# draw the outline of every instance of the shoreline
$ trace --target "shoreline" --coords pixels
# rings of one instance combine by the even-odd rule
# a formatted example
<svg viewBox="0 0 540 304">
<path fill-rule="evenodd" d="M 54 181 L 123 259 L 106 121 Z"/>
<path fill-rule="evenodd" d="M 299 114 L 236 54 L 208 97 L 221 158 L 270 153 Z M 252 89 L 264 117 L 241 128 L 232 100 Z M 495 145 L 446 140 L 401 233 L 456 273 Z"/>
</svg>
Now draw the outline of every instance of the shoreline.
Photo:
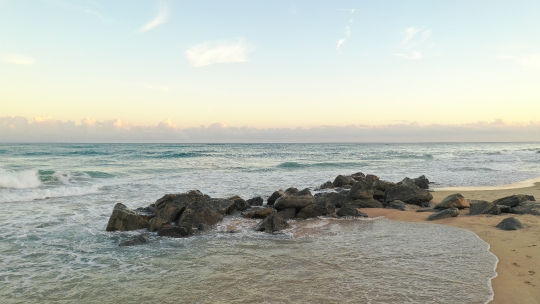
<svg viewBox="0 0 540 304">
<path fill-rule="evenodd" d="M 493 300 L 489 302 L 493 304 L 506 303 L 540 303 L 540 217 L 533 215 L 506 214 L 496 215 L 483 215 L 469 216 L 469 209 L 462 209 L 458 217 L 447 218 L 430 222 L 425 220 L 432 213 L 418 212 L 414 210 L 404 211 L 393 209 L 381 209 L 363 208 L 362 211 L 372 217 L 383 216 L 391 220 L 431 223 L 452 226 L 469 230 L 473 232 L 490 246 L 490 250 L 499 260 L 496 266 L 497 276 L 490 281 L 494 294 Z M 536 199 L 540 198 L 540 182 L 536 182 L 533 186 L 517 188 L 499 187 L 491 187 L 482 189 L 466 190 L 468 188 L 434 189 L 432 202 L 438 203 L 447 196 L 456 193 L 460 193 L 467 199 L 471 199 L 492 201 L 499 198 L 516 194 L 524 194 L 533 195 Z M 516 217 L 525 225 L 525 229 L 514 231 L 505 231 L 494 227 L 506 217 Z"/>
</svg>

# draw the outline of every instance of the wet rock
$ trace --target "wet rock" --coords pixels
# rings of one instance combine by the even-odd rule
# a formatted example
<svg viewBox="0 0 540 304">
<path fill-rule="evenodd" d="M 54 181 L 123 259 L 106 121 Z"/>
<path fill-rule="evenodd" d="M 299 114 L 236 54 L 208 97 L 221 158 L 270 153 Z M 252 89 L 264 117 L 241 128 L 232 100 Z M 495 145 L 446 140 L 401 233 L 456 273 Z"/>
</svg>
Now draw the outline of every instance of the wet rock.
<svg viewBox="0 0 540 304">
<path fill-rule="evenodd" d="M 287 208 L 277 212 L 285 219 L 294 219 L 296 216 L 296 208 Z"/>
<path fill-rule="evenodd" d="M 540 203 L 535 201 L 524 201 L 526 202 L 521 202 L 518 206 L 511 208 L 511 213 L 520 214 L 525 214 L 540 215 Z"/>
<path fill-rule="evenodd" d="M 230 214 L 234 211 L 236 206 L 235 202 L 227 199 L 225 199 L 212 198 L 208 200 L 208 204 L 213 208 L 219 213 L 222 215 Z"/>
<path fill-rule="evenodd" d="M 243 217 L 247 218 L 262 219 L 266 218 L 268 216 L 274 212 L 275 212 L 275 209 L 271 207 L 255 206 L 241 213 Z"/>
<path fill-rule="evenodd" d="M 347 205 L 338 210 L 336 213 L 337 216 L 342 217 L 368 217 L 368 215 L 359 211 L 355 208 L 353 206 Z"/>
<path fill-rule="evenodd" d="M 356 208 L 384 208 L 383 204 L 375 199 L 371 198 L 372 199 L 360 199 L 349 201 L 346 203 L 349 205 Z"/>
<path fill-rule="evenodd" d="M 247 200 L 247 203 L 252 206 L 262 206 L 264 201 L 262 197 L 258 196 Z"/>
<path fill-rule="evenodd" d="M 267 201 L 267 205 L 274 205 L 275 201 L 279 198 L 285 195 L 284 191 L 280 190 L 279 190 L 277 191 L 276 191 L 269 197 Z"/>
<path fill-rule="evenodd" d="M 459 209 L 468 208 L 471 207 L 469 203 L 461 194 L 458 193 L 447 196 L 434 208 L 438 209 L 457 208 Z"/>
<path fill-rule="evenodd" d="M 247 205 L 243 207 L 238 211 L 241 211 L 242 212 L 247 210 L 251 208 L 253 206 Z"/>
<path fill-rule="evenodd" d="M 148 243 L 149 241 L 149 240 L 148 236 L 144 235 L 139 235 L 134 237 L 130 240 L 124 241 L 119 244 L 120 247 L 128 246 L 132 246 L 142 244 Z"/>
<path fill-rule="evenodd" d="M 366 175 L 365 174 L 361 172 L 358 172 L 351 175 L 351 177 L 356 181 L 363 181 L 366 177 Z"/>
<path fill-rule="evenodd" d="M 309 189 L 310 188 L 306 188 L 302 190 L 298 192 L 292 195 L 299 196 L 313 196 Z"/>
<path fill-rule="evenodd" d="M 158 211 L 156 217 L 163 219 L 167 222 L 172 222 L 176 221 L 183 211 L 184 211 L 186 207 L 187 206 L 183 205 L 167 204 L 169 205 L 166 205 Z"/>
<path fill-rule="evenodd" d="M 512 208 L 508 206 L 504 205 L 495 205 L 498 206 L 502 214 L 503 213 L 511 213 L 511 210 Z"/>
<path fill-rule="evenodd" d="M 185 210 L 179 219 L 177 220 L 176 225 L 180 227 L 185 227 L 188 232 L 193 228 L 197 227 L 201 224 L 209 225 L 210 226 L 215 224 L 219 222 L 223 219 L 223 215 L 220 212 L 216 211 L 215 206 L 211 205 L 208 201 L 195 201 L 190 204 Z"/>
<path fill-rule="evenodd" d="M 155 232 L 159 230 L 164 225 L 169 223 L 169 221 L 159 217 L 153 217 L 149 222 L 148 226 L 148 230 L 151 232 Z"/>
<path fill-rule="evenodd" d="M 143 217 L 139 215 L 135 212 L 129 209 L 123 204 L 117 203 L 114 207 L 106 228 L 106 231 L 127 231 L 136 230 L 148 227 L 148 221 Z"/>
<path fill-rule="evenodd" d="M 501 221 L 496 227 L 503 230 L 517 230 L 522 229 L 524 228 L 522 224 L 518 219 L 511 217 L 510 217 Z"/>
<path fill-rule="evenodd" d="M 334 187 L 342 187 L 347 185 L 351 185 L 355 183 L 357 181 L 350 176 L 338 175 L 333 182 Z"/>
<path fill-rule="evenodd" d="M 324 183 L 318 187 L 318 188 L 322 190 L 323 189 L 330 189 L 334 188 L 334 186 L 332 182 L 330 181 L 328 181 Z"/>
<path fill-rule="evenodd" d="M 305 219 L 309 218 L 313 218 L 318 216 L 330 214 L 334 212 L 335 210 L 335 206 L 327 201 L 327 200 L 321 198 L 317 199 L 316 199 L 314 204 L 309 205 L 301 209 L 296 215 L 297 218 Z"/>
<path fill-rule="evenodd" d="M 294 187 L 291 187 L 285 190 L 285 192 L 286 195 L 294 195 L 298 193 L 299 191 L 298 189 Z"/>
<path fill-rule="evenodd" d="M 413 179 L 414 183 L 420 188 L 423 189 L 429 189 L 429 185 L 430 183 L 428 179 L 423 175 L 422 175 L 418 177 Z"/>
<path fill-rule="evenodd" d="M 367 182 L 363 181 L 359 181 L 355 183 L 354 183 L 352 187 L 349 191 L 347 195 L 348 198 L 353 200 L 358 199 L 369 199 L 373 198 L 373 194 L 374 194 L 373 190 L 372 185 Z"/>
<path fill-rule="evenodd" d="M 389 203 L 395 200 L 400 200 L 408 204 L 412 204 L 422 206 L 424 205 L 433 199 L 433 197 L 431 193 L 425 190 L 415 186 L 411 187 L 403 185 L 399 185 L 388 189 L 385 192 L 385 201 Z"/>
<path fill-rule="evenodd" d="M 396 200 L 391 202 L 385 207 L 388 209 L 397 209 L 402 211 L 406 211 L 411 209 L 408 204 L 398 200 Z"/>
<path fill-rule="evenodd" d="M 390 188 L 394 187 L 397 185 L 394 183 L 382 180 L 377 180 L 373 182 L 373 189 L 382 191 L 383 192 L 384 192 Z"/>
<path fill-rule="evenodd" d="M 335 207 L 340 208 L 346 203 L 348 199 L 346 195 L 339 193 L 332 192 L 330 193 L 326 193 L 325 198 L 327 201 L 328 202 L 335 206 Z"/>
<path fill-rule="evenodd" d="M 506 197 L 501 198 L 494 201 L 492 202 L 496 205 L 503 205 L 508 206 L 512 208 L 518 206 L 521 202 L 530 201 L 535 201 L 534 197 L 529 195 L 525 195 L 519 194 L 521 195 L 513 195 Z"/>
<path fill-rule="evenodd" d="M 450 209 L 445 209 L 443 210 L 430 215 L 427 219 L 429 221 L 437 220 L 445 218 L 453 217 L 457 217 L 459 214 L 460 213 L 458 208 L 448 208 Z"/>
<path fill-rule="evenodd" d="M 135 213 L 141 216 L 147 220 L 149 220 L 155 216 L 155 205 L 153 204 L 149 205 L 151 206 L 145 207 L 141 207 L 134 209 Z"/>
<path fill-rule="evenodd" d="M 470 205 L 469 211 L 469 215 L 473 216 L 474 215 L 487 214 L 498 215 L 502 212 L 499 206 L 489 202 L 485 201 L 482 201 L 478 202 L 478 201 Z"/>
<path fill-rule="evenodd" d="M 280 231 L 289 227 L 289 225 L 287 222 L 280 213 L 274 213 L 264 219 L 259 223 L 255 229 L 255 230 L 259 231 L 263 231 L 269 233 L 274 233 Z"/>
<path fill-rule="evenodd" d="M 243 209 L 246 205 L 249 205 L 248 202 L 247 202 L 239 196 L 237 195 L 234 196 L 227 199 L 233 201 L 234 205 L 234 210 L 239 210 Z M 261 204 L 262 206 L 262 203 Z"/>
<path fill-rule="evenodd" d="M 314 204 L 314 197 L 312 196 L 305 195 L 303 196 L 283 196 L 277 199 L 274 205 L 277 210 L 282 210 L 288 208 L 294 208 L 298 209 L 303 208 L 310 204 Z"/>
<path fill-rule="evenodd" d="M 379 177 L 371 174 L 370 174 L 366 175 L 366 176 L 364 180 L 370 187 L 373 187 L 374 182 L 379 180 Z"/>
<path fill-rule="evenodd" d="M 171 205 L 183 209 L 191 203 L 195 201 L 206 201 L 210 199 L 209 195 L 205 195 L 198 190 L 191 190 L 187 192 L 179 194 L 167 194 L 162 197 L 155 202 L 155 214 L 158 214 L 164 207 Z"/>
<path fill-rule="evenodd" d="M 175 238 L 179 238 L 186 237 L 190 236 L 193 232 L 192 228 L 187 226 L 169 226 L 165 227 L 162 227 L 158 232 L 158 236 L 162 236 Z"/>
</svg>

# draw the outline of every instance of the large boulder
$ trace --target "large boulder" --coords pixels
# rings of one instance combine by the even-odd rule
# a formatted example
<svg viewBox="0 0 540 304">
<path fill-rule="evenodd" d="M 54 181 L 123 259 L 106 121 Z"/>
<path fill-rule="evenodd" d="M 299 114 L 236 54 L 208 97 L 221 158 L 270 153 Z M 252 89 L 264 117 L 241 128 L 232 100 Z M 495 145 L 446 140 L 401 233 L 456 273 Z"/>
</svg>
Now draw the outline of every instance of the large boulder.
<svg viewBox="0 0 540 304">
<path fill-rule="evenodd" d="M 291 195 L 286 195 L 288 196 L 283 196 L 277 199 L 274 205 L 277 210 L 282 210 L 288 208 L 293 208 L 300 209 L 306 207 L 306 206 L 314 203 L 314 197 L 310 195 L 303 195 L 299 196 Z"/>
<path fill-rule="evenodd" d="M 203 225 L 213 225 L 219 222 L 223 219 L 223 215 L 219 212 L 215 210 L 217 209 L 207 201 L 195 201 L 190 204 L 185 210 L 179 219 L 177 220 L 176 225 L 180 227 L 185 227 L 187 232 L 190 232 L 190 229 L 198 227 L 202 224 Z"/>
<path fill-rule="evenodd" d="M 501 209 L 499 206 L 487 201 L 476 201 L 470 205 L 469 211 L 469 215 L 473 215 L 488 214 L 497 215 L 501 214 Z"/>
<path fill-rule="evenodd" d="M 144 235 L 136 235 L 138 236 L 134 236 L 132 239 L 125 241 L 122 242 L 118 245 L 121 247 L 127 246 L 131 246 L 148 243 L 149 241 L 149 240 L 148 236 Z"/>
<path fill-rule="evenodd" d="M 334 187 L 342 187 L 347 185 L 351 185 L 355 183 L 356 181 L 355 179 L 350 176 L 338 175 L 333 182 Z"/>
<path fill-rule="evenodd" d="M 517 206 L 511 209 L 511 213 L 520 214 L 525 214 L 540 215 L 540 203 L 535 201 L 526 201 L 521 203 Z"/>
<path fill-rule="evenodd" d="M 275 209 L 271 207 L 255 206 L 251 208 L 250 208 L 245 211 L 241 212 L 242 216 L 246 218 L 263 219 L 265 218 L 274 212 L 275 212 Z"/>
<path fill-rule="evenodd" d="M 349 201 L 348 200 L 347 204 L 355 208 L 384 208 L 383 204 L 380 202 L 372 198 L 368 199 L 360 199 Z"/>
<path fill-rule="evenodd" d="M 248 202 L 237 195 L 230 197 L 227 199 L 233 201 L 235 205 L 234 208 L 236 210 L 241 210 L 245 208 L 249 205 Z M 261 204 L 262 206 L 262 201 Z"/>
<path fill-rule="evenodd" d="M 289 227 L 288 223 L 287 222 L 282 216 L 280 213 L 274 213 L 264 219 L 256 226 L 255 230 L 259 231 L 263 231 L 269 233 L 274 233 L 280 231 Z"/>
<path fill-rule="evenodd" d="M 338 208 L 341 208 L 348 200 L 347 196 L 344 194 L 333 192 L 328 192 L 326 193 L 318 193 L 315 195 L 315 199 L 319 199 L 321 197 L 325 199 L 325 200 L 333 205 Z"/>
<path fill-rule="evenodd" d="M 267 200 L 267 205 L 274 205 L 275 201 L 279 198 L 285 195 L 284 191 L 280 190 L 273 192 L 272 194 Z"/>
<path fill-rule="evenodd" d="M 198 190 L 191 190 L 187 192 L 179 194 L 167 194 L 162 197 L 155 202 L 155 209 L 156 214 L 163 208 L 168 205 L 173 205 L 181 207 L 185 207 L 195 201 L 208 200 L 211 198 L 207 195 L 205 195 Z"/>
<path fill-rule="evenodd" d="M 332 214 L 335 210 L 335 206 L 327 201 L 325 198 L 321 198 L 316 199 L 314 204 L 311 204 L 301 209 L 296 215 L 297 218 L 305 219 L 309 218 L 313 218 L 318 216 Z"/>
<path fill-rule="evenodd" d="M 526 195 L 520 194 L 518 195 L 513 195 L 506 197 L 501 198 L 494 201 L 492 202 L 496 205 L 503 205 L 508 206 L 512 208 L 518 206 L 521 202 L 530 201 L 535 201 L 534 197 L 529 195 Z"/>
<path fill-rule="evenodd" d="M 458 193 L 447 196 L 443 199 L 439 204 L 434 207 L 437 209 L 458 208 L 458 209 L 469 208 L 470 206 L 469 202 L 459 193 Z"/>
<path fill-rule="evenodd" d="M 336 213 L 337 216 L 342 217 L 364 217 L 362 218 L 368 217 L 368 215 L 359 211 L 354 207 L 349 205 L 345 205 L 345 206 L 339 209 Z"/>
<path fill-rule="evenodd" d="M 106 231 L 127 231 L 136 230 L 148 227 L 148 221 L 144 217 L 129 209 L 125 205 L 121 203 L 117 203 L 114 207 L 106 228 Z"/>
<path fill-rule="evenodd" d="M 151 232 L 155 232 L 159 230 L 160 230 L 163 225 L 169 224 L 169 221 L 166 220 L 160 217 L 158 217 L 156 216 L 150 220 L 148 226 L 148 230 Z"/>
<path fill-rule="evenodd" d="M 395 200 L 400 200 L 408 204 L 412 204 L 422 206 L 427 205 L 433 198 L 432 194 L 425 190 L 418 187 L 411 187 L 404 185 L 399 185 L 394 187 L 390 188 L 385 191 L 385 201 L 389 203 Z"/>
<path fill-rule="evenodd" d="M 373 190 L 372 185 L 365 181 L 357 181 L 357 182 L 353 184 L 352 188 L 349 191 L 347 195 L 348 198 L 353 200 L 358 199 L 369 199 L 373 198 L 373 194 L 374 194 Z"/>
<path fill-rule="evenodd" d="M 459 214 L 460 213 L 458 208 L 448 208 L 450 209 L 445 209 L 443 210 L 430 215 L 427 219 L 429 221 L 437 220 L 445 218 L 453 217 L 457 217 Z"/>
<path fill-rule="evenodd" d="M 503 230 L 517 230 L 522 229 L 524 228 L 522 224 L 518 219 L 511 217 L 509 218 L 507 218 L 501 221 L 496 227 Z"/>
</svg>

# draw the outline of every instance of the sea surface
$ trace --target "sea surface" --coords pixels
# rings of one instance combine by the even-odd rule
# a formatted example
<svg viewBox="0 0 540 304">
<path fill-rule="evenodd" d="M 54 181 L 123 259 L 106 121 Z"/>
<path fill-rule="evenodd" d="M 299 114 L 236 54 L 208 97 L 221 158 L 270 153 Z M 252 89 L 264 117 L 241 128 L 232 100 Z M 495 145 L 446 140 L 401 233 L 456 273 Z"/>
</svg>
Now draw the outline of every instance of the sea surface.
<svg viewBox="0 0 540 304">
<path fill-rule="evenodd" d="M 322 218 L 304 221 L 291 221 L 291 228 L 280 234 L 272 235 L 252 231 L 257 222 L 230 216 L 207 234 L 183 239 L 162 238 L 146 231 L 106 233 L 105 227 L 114 205 L 119 202 L 133 208 L 149 205 L 165 194 L 197 189 L 213 197 L 240 196 L 247 199 L 256 196 L 268 197 L 273 191 L 292 187 L 312 189 L 339 174 L 368 173 L 393 182 L 424 175 L 431 181 L 434 188 L 505 185 L 538 178 L 540 171 L 540 143 L 436 143 L 430 144 L 0 144 L 0 297 L 2 303 L 115 303 L 119 302 L 204 303 L 243 303 L 266 302 L 316 303 L 337 302 L 364 303 L 485 303 L 492 298 L 491 280 L 495 275 L 496 257 L 488 251 L 490 246 L 470 231 L 440 225 L 391 221 L 383 218 L 341 220 Z M 119 242 L 141 233 L 150 236 L 150 244 L 131 247 L 118 247 Z M 226 233 L 233 226 L 240 233 Z"/>
</svg>

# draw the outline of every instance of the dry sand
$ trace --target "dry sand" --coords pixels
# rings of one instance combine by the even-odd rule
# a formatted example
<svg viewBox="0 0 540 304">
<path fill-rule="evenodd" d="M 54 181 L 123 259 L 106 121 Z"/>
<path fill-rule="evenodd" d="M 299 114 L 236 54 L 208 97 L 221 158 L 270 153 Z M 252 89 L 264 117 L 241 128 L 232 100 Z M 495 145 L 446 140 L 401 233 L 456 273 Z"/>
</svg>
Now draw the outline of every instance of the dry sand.
<svg viewBox="0 0 540 304">
<path fill-rule="evenodd" d="M 490 244 L 490 251 L 498 257 L 499 261 L 496 269 L 498 276 L 492 280 L 492 284 L 495 296 L 491 303 L 540 303 L 540 216 L 507 214 L 497 215 L 488 215 L 468 216 L 468 209 L 463 209 L 458 217 L 439 220 L 427 223 L 443 224 L 467 229 L 476 233 L 481 239 Z M 450 194 L 461 193 L 466 199 L 481 199 L 491 201 L 503 197 L 515 194 L 522 194 L 533 195 L 536 199 L 540 199 L 540 182 L 531 187 L 515 189 L 487 190 L 459 191 L 433 191 L 433 202 L 437 203 Z M 384 216 L 389 219 L 416 222 L 424 222 L 431 213 L 425 212 L 421 213 L 413 211 L 402 211 L 390 209 L 361 209 L 371 217 Z M 506 217 L 516 217 L 525 225 L 525 229 L 514 231 L 504 231 L 494 227 Z"/>
</svg>

